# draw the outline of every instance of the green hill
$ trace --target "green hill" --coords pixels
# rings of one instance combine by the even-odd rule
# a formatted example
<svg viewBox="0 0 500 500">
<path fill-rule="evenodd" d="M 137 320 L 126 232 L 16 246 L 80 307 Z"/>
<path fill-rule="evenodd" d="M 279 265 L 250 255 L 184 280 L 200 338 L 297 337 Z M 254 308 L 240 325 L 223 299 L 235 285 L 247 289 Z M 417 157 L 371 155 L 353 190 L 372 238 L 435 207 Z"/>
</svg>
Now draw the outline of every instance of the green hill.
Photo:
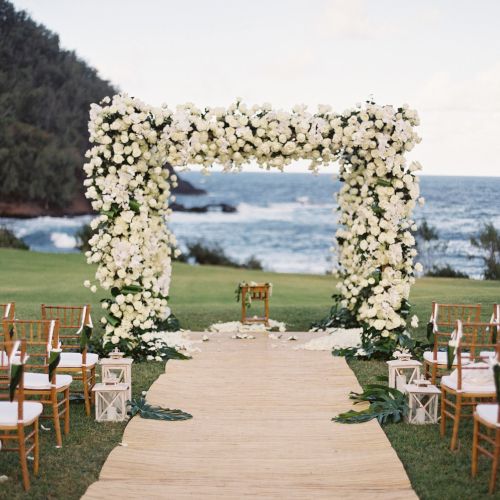
<svg viewBox="0 0 500 500">
<path fill-rule="evenodd" d="M 25 11 L 16 11 L 12 4 L 5 0 L 0 0 L 0 179 L 0 215 L 32 215 L 86 212 L 87 208 L 82 186 L 84 154 L 88 144 L 87 122 L 90 104 L 117 92 L 112 85 L 99 77 L 96 70 L 77 57 L 74 52 L 61 49 L 58 36 L 43 26 L 34 22 Z"/>
</svg>

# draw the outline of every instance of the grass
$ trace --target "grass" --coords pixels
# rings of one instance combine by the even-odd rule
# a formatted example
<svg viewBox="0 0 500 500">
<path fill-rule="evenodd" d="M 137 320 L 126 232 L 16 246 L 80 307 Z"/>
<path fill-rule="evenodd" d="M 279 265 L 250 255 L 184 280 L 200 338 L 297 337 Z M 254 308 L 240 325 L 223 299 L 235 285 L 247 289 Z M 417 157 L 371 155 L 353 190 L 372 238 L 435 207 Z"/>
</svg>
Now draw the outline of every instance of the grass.
<svg viewBox="0 0 500 500">
<path fill-rule="evenodd" d="M 335 280 L 327 276 L 280 274 L 206 266 L 198 267 L 177 263 L 174 266 L 170 305 L 185 329 L 200 330 L 214 322 L 239 319 L 240 305 L 235 302 L 234 290 L 240 280 L 270 281 L 274 284 L 271 302 L 271 318 L 287 322 L 289 330 L 307 330 L 310 323 L 327 315 L 331 304 L 330 297 L 335 290 Z M 440 439 L 437 426 L 409 426 L 405 424 L 390 424 L 383 428 L 404 465 L 418 495 L 426 499 L 489 498 L 486 494 L 490 462 L 482 460 L 479 478 L 472 481 L 470 474 L 471 424 L 462 425 L 459 452 L 448 451 L 449 439 Z M 81 283 L 92 275 L 92 269 L 86 265 L 81 255 L 54 255 L 11 250 L 0 250 L 0 301 L 16 300 L 17 317 L 38 318 L 40 303 L 92 303 L 95 319 L 98 315 L 100 294 L 91 294 Z M 32 481 L 31 498 L 79 498 L 89 484 L 95 480 L 109 451 L 120 442 L 124 424 L 97 424 L 85 416 L 82 405 L 72 404 L 71 431 L 61 450 L 54 449 L 52 432 L 42 433 L 41 468 L 40 477 Z M 500 300 L 500 283 L 444 278 L 426 278 L 417 281 L 410 299 L 421 323 L 414 336 L 424 338 L 431 300 L 483 304 L 484 319 L 488 319 L 494 302 Z M 7 474 L 11 479 L 0 487 L 0 497 L 22 497 L 17 458 L 14 454 L 1 453 L 0 474 Z M 147 388 L 163 370 L 162 363 L 134 364 L 133 378 L 135 395 Z M 374 376 L 387 373 L 385 363 L 353 361 L 351 365 L 362 385 L 373 382 Z"/>
</svg>

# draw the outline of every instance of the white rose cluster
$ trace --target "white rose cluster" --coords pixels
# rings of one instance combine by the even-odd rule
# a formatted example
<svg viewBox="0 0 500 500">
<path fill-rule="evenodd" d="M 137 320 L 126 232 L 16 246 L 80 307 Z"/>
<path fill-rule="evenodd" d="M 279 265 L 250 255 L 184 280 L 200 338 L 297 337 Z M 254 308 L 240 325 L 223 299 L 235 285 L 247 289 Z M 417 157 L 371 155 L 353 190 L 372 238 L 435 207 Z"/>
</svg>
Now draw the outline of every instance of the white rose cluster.
<svg viewBox="0 0 500 500">
<path fill-rule="evenodd" d="M 175 177 L 169 178 L 168 170 L 161 167 L 166 159 L 158 147 L 159 133 L 164 125 L 167 114 L 160 110 L 153 110 L 138 100 L 123 95 L 119 95 L 91 107 L 89 129 L 92 146 L 86 155 L 88 160 L 84 167 L 87 178 L 84 182 L 87 188 L 86 195 L 93 207 L 99 214 L 91 223 L 94 234 L 89 242 L 91 250 L 86 253 L 87 261 L 98 265 L 95 277 L 103 289 L 110 290 L 113 298 L 103 302 L 105 314 L 101 321 L 105 326 L 104 342 L 130 349 L 137 346 L 139 334 L 156 328 L 157 322 L 167 318 L 169 314 L 167 303 L 171 272 L 171 254 L 176 241 L 165 225 L 171 186 L 175 186 Z"/>
<path fill-rule="evenodd" d="M 141 343 L 140 336 L 156 329 L 159 322 L 168 316 L 167 296 L 170 282 L 171 256 L 176 241 L 164 222 L 169 214 L 168 203 L 171 188 L 177 180 L 162 167 L 166 161 L 175 166 L 200 165 L 207 169 L 216 162 L 227 170 L 238 169 L 245 163 L 253 161 L 262 167 L 282 169 L 293 161 L 301 159 L 311 160 L 310 170 L 316 171 L 320 165 L 340 160 L 340 180 L 345 183 L 339 194 L 340 228 L 336 233 L 339 269 L 342 280 L 338 285 L 343 305 L 352 311 L 364 329 L 363 348 L 368 343 L 394 343 L 405 328 L 409 290 L 414 278 L 415 242 L 412 233 L 415 228 L 410 216 L 420 194 L 416 174 L 419 164 L 407 165 L 404 155 L 420 140 L 413 129 L 419 123 L 417 114 L 405 106 L 397 108 L 369 103 L 338 114 L 326 106 L 319 106 L 316 113 L 309 112 L 305 106 L 295 106 L 291 112 L 272 109 L 270 105 L 248 107 L 239 100 L 227 108 L 198 108 L 190 103 L 171 110 L 166 106 L 154 109 L 137 99 L 120 94 L 91 107 L 89 130 L 92 147 L 87 153 L 88 161 L 85 166 L 87 195 L 98 215 L 92 224 L 95 234 L 90 241 L 91 251 L 87 253 L 88 262 L 98 264 L 96 278 L 101 287 L 112 292 L 113 298 L 104 303 L 105 342 L 133 346 Z"/>
<path fill-rule="evenodd" d="M 365 107 L 353 110 L 346 121 L 339 177 L 344 183 L 338 195 L 341 225 L 336 234 L 336 246 L 341 280 L 337 286 L 342 298 L 342 305 L 350 310 L 364 328 L 364 347 L 371 351 L 390 353 L 396 348 L 401 337 L 407 335 L 406 320 L 409 314 L 408 298 L 418 264 L 414 264 L 416 252 L 413 234 L 416 227 L 411 217 L 414 208 L 419 199 L 419 180 L 415 173 L 422 167 L 417 163 L 407 164 L 405 156 L 420 140 L 413 128 L 420 123 L 416 112 L 406 107 L 378 106 L 369 102 Z"/>
</svg>

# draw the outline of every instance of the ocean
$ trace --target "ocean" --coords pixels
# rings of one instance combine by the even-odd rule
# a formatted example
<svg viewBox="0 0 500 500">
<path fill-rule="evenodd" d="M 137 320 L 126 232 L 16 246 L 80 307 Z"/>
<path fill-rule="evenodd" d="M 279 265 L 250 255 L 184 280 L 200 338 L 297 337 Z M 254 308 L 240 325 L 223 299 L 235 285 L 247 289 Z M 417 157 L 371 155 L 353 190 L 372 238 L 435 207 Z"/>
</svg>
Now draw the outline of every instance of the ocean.
<svg viewBox="0 0 500 500">
<path fill-rule="evenodd" d="M 174 212 L 169 225 L 177 237 L 181 249 L 189 242 L 201 241 L 219 244 L 230 257 L 243 261 L 254 255 L 268 271 L 323 274 L 332 268 L 330 249 L 336 227 L 336 218 L 334 193 L 339 189 L 340 183 L 327 174 L 314 175 L 309 173 L 293 174 L 246 172 L 236 174 L 212 173 L 209 177 L 197 172 L 184 172 L 181 177 L 208 191 L 204 196 L 178 196 L 176 201 L 189 207 L 214 203 L 229 203 L 237 208 L 237 213 L 223 213 L 219 211 L 200 213 Z M 421 193 L 426 199 L 425 205 L 416 209 L 414 217 L 417 222 L 424 219 L 438 230 L 440 243 L 432 254 L 432 263 L 439 265 L 447 264 L 475 278 L 482 277 L 482 261 L 478 252 L 470 243 L 470 238 L 476 234 L 483 223 L 491 222 L 500 230 L 500 177 L 453 177 L 421 176 Z M 32 219 L 0 219 L 0 224 L 9 227 L 35 251 L 52 252 L 75 252 L 75 232 L 92 218 L 88 216 L 75 217 L 40 217 Z"/>
</svg>

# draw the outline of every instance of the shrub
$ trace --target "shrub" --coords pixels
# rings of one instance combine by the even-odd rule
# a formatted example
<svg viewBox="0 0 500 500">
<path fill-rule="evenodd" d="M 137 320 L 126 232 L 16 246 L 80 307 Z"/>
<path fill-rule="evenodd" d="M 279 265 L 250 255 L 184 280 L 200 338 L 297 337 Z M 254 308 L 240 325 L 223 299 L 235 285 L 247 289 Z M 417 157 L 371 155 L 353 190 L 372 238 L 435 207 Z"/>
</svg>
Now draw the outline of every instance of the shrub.
<svg viewBox="0 0 500 500">
<path fill-rule="evenodd" d="M 76 248 L 83 252 L 91 250 L 89 243 L 89 241 L 93 234 L 93 232 L 89 224 L 86 224 L 79 229 L 75 235 L 77 243 Z"/>
<path fill-rule="evenodd" d="M 433 266 L 426 274 L 427 276 L 432 277 L 460 278 L 470 278 L 467 274 L 460 271 L 454 269 L 448 264 L 442 266 Z"/>
<path fill-rule="evenodd" d="M 0 247 L 5 248 L 12 248 L 16 249 L 29 250 L 29 246 L 21 239 L 15 236 L 12 231 L 4 227 L 0 227 Z"/>
<path fill-rule="evenodd" d="M 477 237 L 470 238 L 471 244 L 482 251 L 482 257 L 485 266 L 484 275 L 484 279 L 489 280 L 500 280 L 500 233 L 491 222 L 483 225 L 483 227 Z"/>
<path fill-rule="evenodd" d="M 206 244 L 202 242 L 195 242 L 193 243 L 188 243 L 187 246 L 188 251 L 178 260 L 186 262 L 192 261 L 200 265 L 212 265 L 257 270 L 262 270 L 262 264 L 252 255 L 247 261 L 240 263 L 227 256 L 222 247 L 218 244 Z"/>
</svg>

